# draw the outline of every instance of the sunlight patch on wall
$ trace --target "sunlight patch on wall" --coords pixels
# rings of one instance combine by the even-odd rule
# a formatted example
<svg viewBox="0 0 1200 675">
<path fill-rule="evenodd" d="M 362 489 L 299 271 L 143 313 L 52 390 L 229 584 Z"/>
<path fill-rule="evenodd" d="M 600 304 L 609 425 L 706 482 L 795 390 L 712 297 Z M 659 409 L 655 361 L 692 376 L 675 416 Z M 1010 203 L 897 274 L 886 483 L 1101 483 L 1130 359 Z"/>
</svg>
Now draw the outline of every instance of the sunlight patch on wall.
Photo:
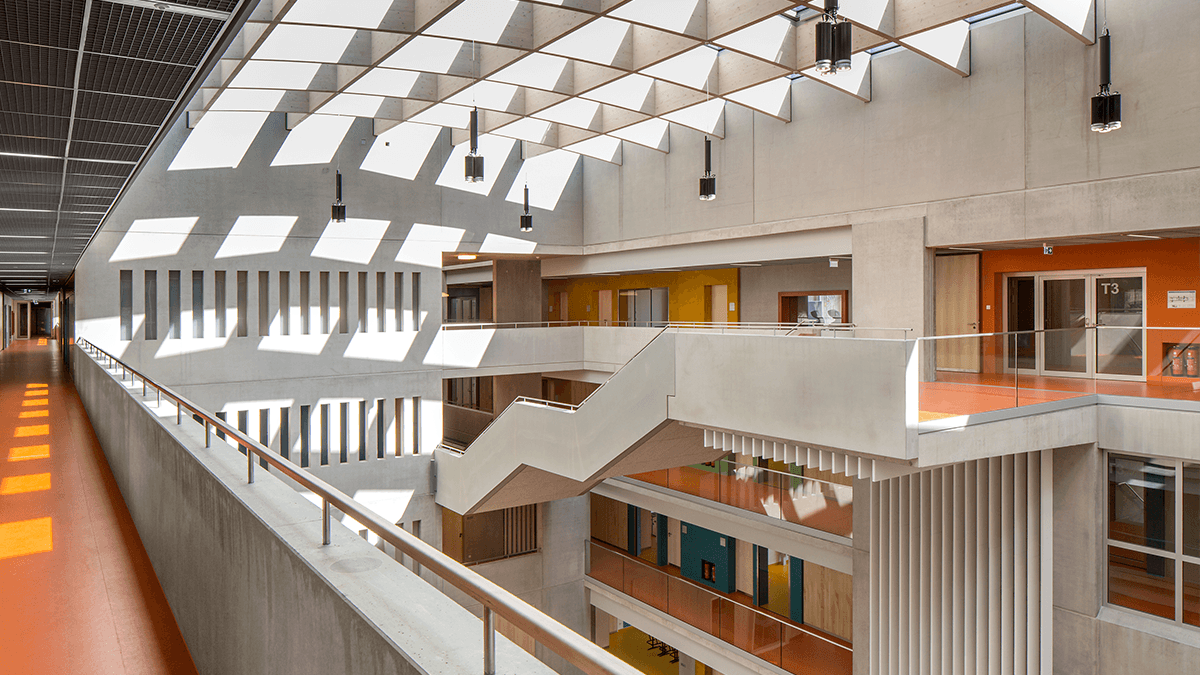
<svg viewBox="0 0 1200 675">
<path fill-rule="evenodd" d="M 353 122 L 355 117 L 321 115 L 311 115 L 290 131 L 270 166 L 285 166 L 330 163 Z"/>
<path fill-rule="evenodd" d="M 516 142 L 512 139 L 488 134 L 479 137 L 479 153 L 485 157 L 485 181 L 467 183 L 464 179 L 464 159 L 469 150 L 469 143 L 463 143 L 454 147 L 436 182 L 437 186 L 450 188 L 485 196 L 489 195 Z"/>
<path fill-rule="evenodd" d="M 394 523 L 401 521 L 415 492 L 411 489 L 361 489 L 354 493 L 353 498 L 357 501 L 389 522 Z"/>
<path fill-rule="evenodd" d="M 221 349 L 227 346 L 229 337 L 225 337 L 174 339 L 162 340 L 154 358 L 159 359 L 168 358 L 190 354 Z M 185 326 L 190 325 L 190 321 L 184 322 Z"/>
<path fill-rule="evenodd" d="M 309 335 L 275 336 L 264 336 L 259 340 L 258 351 L 264 351 L 308 355 L 320 355 L 324 348 L 330 336 L 329 334 L 311 334 Z"/>
<path fill-rule="evenodd" d="M 441 268 L 441 256 L 443 252 L 456 250 L 465 233 L 465 229 L 418 223 L 414 223 L 400 248 L 395 261 L 411 264 Z"/>
<path fill-rule="evenodd" d="M 492 233 L 487 233 L 479 249 L 479 253 L 504 254 L 528 254 L 533 253 L 537 246 L 536 242 L 521 239 Z"/>
<path fill-rule="evenodd" d="M 441 128 L 430 125 L 405 122 L 379 135 L 374 141 L 360 169 L 408 180 L 415 179 L 441 133 Z"/>
<path fill-rule="evenodd" d="M 343 223 L 329 221 L 311 254 L 312 257 L 362 264 L 369 264 L 390 224 L 388 220 L 378 220 L 349 218 Z"/>
<path fill-rule="evenodd" d="M 524 160 L 515 180 L 506 197 L 506 201 L 522 205 L 524 197 L 524 188 L 527 182 L 530 189 L 530 207 L 548 210 L 555 209 L 567 184 L 579 161 L 579 154 L 561 149 L 552 151 Z"/>
<path fill-rule="evenodd" d="M 402 332 L 368 333 L 354 333 L 343 355 L 344 358 L 384 362 L 400 363 L 405 361 L 417 333 L 412 331 Z"/>
<path fill-rule="evenodd" d="M 278 106 L 286 92 L 282 90 L 252 89 L 225 89 L 210 106 L 210 111 L 247 111 L 252 112 L 273 111 Z"/>
<path fill-rule="evenodd" d="M 218 112 L 210 111 L 203 116 L 195 128 L 191 130 L 187 138 L 169 166 L 168 171 L 237 167 L 269 116 L 268 112 Z"/>
<path fill-rule="evenodd" d="M 174 256 L 180 251 L 188 236 L 198 221 L 198 217 L 178 217 L 172 218 L 140 219 L 133 221 L 108 261 L 115 262 Z"/>
<path fill-rule="evenodd" d="M 120 333 L 120 316 L 107 316 L 88 319 L 76 319 L 76 334 L 94 344 L 119 359 L 123 358 L 125 353 L 132 344 L 132 341 L 123 341 L 116 338 Z M 131 331 L 134 336 L 139 336 L 144 322 L 144 314 L 134 312 Z"/>
<path fill-rule="evenodd" d="M 478 368 L 495 334 L 495 329 L 470 330 L 438 331 L 423 361 L 425 365 L 433 366 Z"/>
<path fill-rule="evenodd" d="M 298 216 L 239 216 L 215 255 L 216 259 L 274 253 L 279 251 L 298 219 Z"/>
</svg>

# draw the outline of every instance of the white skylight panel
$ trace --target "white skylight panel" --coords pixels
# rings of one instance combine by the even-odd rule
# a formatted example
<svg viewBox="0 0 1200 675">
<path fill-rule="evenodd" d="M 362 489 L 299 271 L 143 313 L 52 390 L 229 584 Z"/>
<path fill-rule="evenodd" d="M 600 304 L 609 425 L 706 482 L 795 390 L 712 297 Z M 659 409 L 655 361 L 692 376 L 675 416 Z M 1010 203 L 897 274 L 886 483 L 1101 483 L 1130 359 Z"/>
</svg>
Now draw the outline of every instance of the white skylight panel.
<svg viewBox="0 0 1200 675">
<path fill-rule="evenodd" d="M 360 168 L 364 170 L 387 175 L 406 180 L 415 179 L 440 135 L 442 130 L 439 126 L 409 122 L 405 122 L 377 136 Z"/>
<path fill-rule="evenodd" d="M 720 39 L 719 44 L 754 56 L 773 61 L 780 61 L 788 38 L 794 39 L 791 21 L 780 15 L 776 15 L 771 18 L 752 25 Z"/>
<path fill-rule="evenodd" d="M 700 46 L 643 70 L 642 74 L 697 89 L 703 89 L 715 65 L 719 53 L 715 50 L 704 46 Z"/>
<path fill-rule="evenodd" d="M 425 33 L 430 35 L 489 43 L 497 43 L 507 28 L 509 21 L 521 4 L 516 0 L 466 0 L 433 24 Z"/>
<path fill-rule="evenodd" d="M 283 21 L 295 23 L 306 23 L 370 29 L 378 28 L 384 19 L 394 0 L 353 0 L 349 2 L 331 2 L 327 0 L 297 0 L 284 16 Z"/>
<path fill-rule="evenodd" d="M 362 94 L 370 94 L 400 98 L 406 98 L 410 93 L 421 75 L 417 72 L 380 68 L 373 68 L 346 89 L 347 93 Z"/>
<path fill-rule="evenodd" d="M 484 134 L 479 137 L 479 151 L 486 161 L 485 181 L 481 182 L 465 182 L 463 172 L 464 158 L 469 149 L 469 144 L 464 142 L 454 147 L 437 180 L 436 185 L 466 192 L 485 196 L 489 195 L 516 141 L 512 139 L 490 134 Z"/>
<path fill-rule="evenodd" d="M 411 118 L 413 122 L 457 128 L 466 128 L 469 124 L 470 108 L 446 103 L 440 103 L 427 108 Z"/>
<path fill-rule="evenodd" d="M 609 162 L 617 161 L 621 148 L 621 140 L 608 135 L 601 135 L 565 147 L 564 149 L 576 153 Z"/>
<path fill-rule="evenodd" d="M 167 171 L 219 168 L 236 168 L 261 129 L 270 113 L 265 112 L 218 112 L 210 111 L 203 116 L 195 128 L 191 130 L 183 145 L 173 159 Z"/>
<path fill-rule="evenodd" d="M 490 76 L 489 79 L 521 86 L 545 90 L 554 90 L 566 69 L 569 62 L 565 58 L 539 53 L 532 53 Z"/>
<path fill-rule="evenodd" d="M 552 127 L 551 122 L 526 117 L 518 120 L 497 129 L 494 133 L 498 135 L 540 144 L 545 144 Z"/>
<path fill-rule="evenodd" d="M 572 98 L 533 114 L 539 118 L 584 129 L 591 128 L 601 108 L 599 103 L 578 98 Z"/>
<path fill-rule="evenodd" d="M 274 111 L 287 91 L 281 90 L 235 89 L 225 89 L 210 106 L 210 111 Z"/>
<path fill-rule="evenodd" d="M 304 90 L 308 88 L 320 67 L 318 63 L 306 63 L 250 60 L 244 64 L 229 86 L 239 88 L 254 88 Z"/>
<path fill-rule="evenodd" d="M 634 110 L 642 110 L 654 86 L 654 82 L 652 78 L 637 74 L 630 74 L 583 94 L 585 98 L 616 106 Z"/>
<path fill-rule="evenodd" d="M 483 80 L 470 86 L 446 100 L 447 103 L 458 105 L 473 107 L 477 106 L 484 109 L 502 111 L 507 111 L 511 106 L 518 91 L 516 86 L 508 84 Z"/>
<path fill-rule="evenodd" d="M 632 24 L 603 17 L 583 26 L 545 47 L 543 51 L 565 57 L 609 65 L 613 63 L 622 45 L 632 28 Z"/>
<path fill-rule="evenodd" d="M 713 99 L 708 101 L 677 110 L 662 116 L 666 120 L 708 133 L 714 133 L 721 121 L 725 103 L 724 99 Z"/>
<path fill-rule="evenodd" d="M 448 73 L 464 44 L 457 40 L 429 37 L 422 35 L 414 38 L 385 60 L 380 65 L 387 68 L 395 68 L 444 74 Z"/>
<path fill-rule="evenodd" d="M 283 144 L 273 160 L 270 166 L 281 166 L 329 163 L 332 159 L 354 120 L 355 117 L 326 115 L 310 115 L 288 133 Z"/>
<path fill-rule="evenodd" d="M 373 117 L 378 111 L 384 100 L 382 96 L 343 93 L 336 96 L 322 105 L 319 111 L 321 114 L 336 115 L 347 115 L 361 117 Z"/>
<path fill-rule="evenodd" d="M 524 187 L 527 183 L 530 187 L 530 207 L 548 210 L 554 210 L 579 160 L 579 154 L 560 149 L 538 155 L 525 160 L 506 197 L 507 202 L 519 204 L 523 203 Z"/>
<path fill-rule="evenodd" d="M 665 146 L 665 138 L 670 124 L 664 119 L 654 118 L 610 132 L 612 136 L 651 148 L 661 148 Z"/>
<path fill-rule="evenodd" d="M 255 59 L 265 59 L 299 61 L 337 63 L 356 34 L 355 29 L 320 26 L 308 26 L 280 24 L 271 31 L 263 44 L 253 55 Z"/>
<path fill-rule="evenodd" d="M 697 10 L 701 0 L 633 0 L 610 13 L 613 17 L 661 28 L 675 32 L 684 32 Z"/>
<path fill-rule="evenodd" d="M 726 95 L 728 99 L 752 109 L 761 111 L 770 115 L 780 116 L 787 101 L 792 83 L 791 79 L 787 77 L 782 77 L 737 92 Z"/>
<path fill-rule="evenodd" d="M 298 219 L 297 216 L 244 216 L 239 216 L 215 255 L 216 259 L 276 253 L 280 250 Z"/>
</svg>

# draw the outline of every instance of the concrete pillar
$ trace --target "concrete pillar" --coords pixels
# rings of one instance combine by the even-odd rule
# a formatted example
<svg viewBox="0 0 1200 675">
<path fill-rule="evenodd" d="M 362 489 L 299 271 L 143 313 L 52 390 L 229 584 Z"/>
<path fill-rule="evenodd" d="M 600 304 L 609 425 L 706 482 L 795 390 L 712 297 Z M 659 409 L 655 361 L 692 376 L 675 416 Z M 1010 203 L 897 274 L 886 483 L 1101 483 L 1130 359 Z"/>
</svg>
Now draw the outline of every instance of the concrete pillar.
<svg viewBox="0 0 1200 675">
<path fill-rule="evenodd" d="M 542 292 L 541 267 L 540 260 L 494 260 L 493 277 L 492 311 L 493 321 L 498 323 L 513 322 L 541 322 Z"/>
<path fill-rule="evenodd" d="M 852 251 L 853 255 L 851 311 L 853 322 L 860 326 L 879 328 L 909 328 L 911 338 L 934 334 L 933 250 L 925 247 L 925 221 L 924 217 L 905 220 L 856 224 L 852 225 Z"/>
<path fill-rule="evenodd" d="M 870 564 L 871 542 L 872 480 L 868 479 L 855 479 L 853 487 L 853 535 L 852 556 L 853 572 L 852 583 L 853 605 L 852 643 L 855 647 L 852 659 L 852 671 L 854 675 L 866 675 L 870 671 L 869 650 L 871 626 L 870 615 Z"/>
<path fill-rule="evenodd" d="M 695 675 L 696 671 L 696 661 L 694 658 L 680 652 L 679 656 L 678 671 L 679 675 Z"/>
<path fill-rule="evenodd" d="M 1107 570 L 1106 540 L 1107 478 L 1103 451 L 1093 444 L 1053 450 L 1053 597 L 1054 673 L 1100 673 L 1101 624 L 1095 619 L 1103 603 L 1104 576 Z"/>
<path fill-rule="evenodd" d="M 599 646 L 607 649 L 610 645 L 610 639 L 612 623 L 612 617 L 602 610 L 593 606 L 593 641 Z"/>
</svg>

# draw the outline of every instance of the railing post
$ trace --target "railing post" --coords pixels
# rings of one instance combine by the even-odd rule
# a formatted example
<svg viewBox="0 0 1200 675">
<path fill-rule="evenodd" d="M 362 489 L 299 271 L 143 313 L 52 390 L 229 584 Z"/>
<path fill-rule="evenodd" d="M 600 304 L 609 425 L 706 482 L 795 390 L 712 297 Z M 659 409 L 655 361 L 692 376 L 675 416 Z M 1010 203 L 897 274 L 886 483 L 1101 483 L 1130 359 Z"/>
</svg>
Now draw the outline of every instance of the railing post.
<svg viewBox="0 0 1200 675">
<path fill-rule="evenodd" d="M 177 397 L 175 401 L 177 410 L 177 425 L 181 425 L 181 421 L 182 403 Z"/>
<path fill-rule="evenodd" d="M 331 541 L 330 520 L 330 509 L 329 502 L 327 499 L 323 501 L 322 511 L 323 529 L 323 545 L 330 545 Z"/>
<path fill-rule="evenodd" d="M 484 664 L 484 675 L 495 675 L 495 644 L 494 615 L 491 609 L 485 606 L 483 612 L 484 644 L 483 648 Z"/>
<path fill-rule="evenodd" d="M 245 446 L 244 445 L 248 461 L 247 467 L 248 477 L 248 483 L 250 484 L 254 483 L 254 476 L 255 456 L 249 446 Z"/>
<path fill-rule="evenodd" d="M 210 422 L 206 419 L 204 419 L 205 439 L 205 447 L 210 449 L 211 445 L 211 427 Z"/>
</svg>

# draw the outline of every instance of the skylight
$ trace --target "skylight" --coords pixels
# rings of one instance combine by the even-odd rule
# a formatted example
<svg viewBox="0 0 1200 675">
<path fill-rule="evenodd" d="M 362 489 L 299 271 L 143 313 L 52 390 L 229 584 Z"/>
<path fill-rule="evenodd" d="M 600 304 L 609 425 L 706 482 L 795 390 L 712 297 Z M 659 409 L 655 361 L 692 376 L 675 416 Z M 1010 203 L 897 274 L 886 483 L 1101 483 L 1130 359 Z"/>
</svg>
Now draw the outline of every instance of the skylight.
<svg viewBox="0 0 1200 675">
<path fill-rule="evenodd" d="M 364 94 L 371 94 L 401 98 L 408 97 L 421 75 L 417 72 L 382 68 L 373 68 L 346 89 L 347 93 Z"/>
<path fill-rule="evenodd" d="M 282 24 L 275 27 L 269 34 L 266 40 L 253 55 L 255 59 L 265 59 L 337 63 L 356 34 L 354 29 L 319 26 L 306 26 Z"/>
<path fill-rule="evenodd" d="M 506 111 L 510 109 L 518 92 L 518 88 L 514 85 L 483 80 L 476 83 L 459 92 L 446 100 L 446 103 L 471 107 L 477 106 L 484 109 L 500 111 Z"/>
<path fill-rule="evenodd" d="M 510 83 L 516 85 L 545 90 L 555 90 L 560 89 L 560 83 L 569 63 L 566 59 L 556 56 L 537 53 L 532 53 L 499 71 L 488 78 L 496 81 Z"/>
<path fill-rule="evenodd" d="M 534 115 L 539 118 L 584 129 L 590 129 L 598 125 L 598 117 L 600 109 L 600 103 L 577 98 L 573 98 L 538 112 Z"/>
<path fill-rule="evenodd" d="M 319 112 L 323 114 L 334 115 L 345 115 L 371 118 L 377 113 L 384 100 L 382 96 L 343 93 L 336 96 L 322 105 Z"/>
<path fill-rule="evenodd" d="M 549 144 L 549 135 L 553 128 L 552 122 L 527 117 L 517 120 L 498 129 L 494 133 L 498 135 L 539 144 Z"/>
<path fill-rule="evenodd" d="M 666 120 L 710 134 L 715 133 L 722 126 L 725 103 L 724 99 L 713 99 L 708 101 L 677 110 L 662 117 Z"/>
<path fill-rule="evenodd" d="M 700 0 L 632 0 L 611 13 L 612 17 L 661 28 L 678 33 L 685 33 L 690 25 L 698 21 L 702 27 L 704 20 L 704 6 Z"/>
<path fill-rule="evenodd" d="M 509 21 L 517 10 L 520 4 L 517 0 L 465 0 L 424 32 L 429 35 L 469 40 L 486 43 L 497 43 L 509 25 Z"/>
<path fill-rule="evenodd" d="M 778 15 L 738 31 L 719 40 L 718 44 L 764 59 L 778 62 L 782 60 L 790 39 L 795 40 L 793 24 L 785 18 Z"/>
<path fill-rule="evenodd" d="M 287 89 L 308 89 L 321 64 L 252 60 L 244 64 L 229 86 L 240 88 Z"/>
<path fill-rule="evenodd" d="M 586 98 L 608 104 L 633 110 L 643 110 L 647 107 L 655 83 L 652 78 L 637 74 L 630 74 L 581 95 Z"/>
<path fill-rule="evenodd" d="M 283 97 L 287 92 L 283 90 L 241 89 L 225 89 L 210 106 L 210 111 L 273 111 L 279 104 Z"/>
<path fill-rule="evenodd" d="M 703 90 L 712 73 L 719 55 L 717 51 L 701 46 L 650 67 L 642 70 L 645 75 L 672 82 L 693 88 Z"/>
<path fill-rule="evenodd" d="M 296 0 L 295 4 L 290 8 L 284 17 L 284 21 L 296 23 L 306 23 L 372 29 L 378 28 L 383 21 L 394 0 L 354 0 L 350 2 L 330 2 L 326 0 Z"/>
<path fill-rule="evenodd" d="M 667 146 L 667 138 L 669 123 L 665 120 L 656 118 L 648 120 L 610 132 L 612 136 L 654 149 L 665 150 Z"/>
<path fill-rule="evenodd" d="M 430 124 L 456 128 L 465 128 L 469 125 L 470 107 L 442 103 L 431 106 L 412 117 L 409 121 L 425 124 Z"/>
<path fill-rule="evenodd" d="M 792 77 L 782 77 L 759 85 L 726 95 L 727 98 L 747 107 L 777 117 L 784 117 L 787 111 L 785 107 L 789 100 Z"/>
<path fill-rule="evenodd" d="M 620 162 L 621 140 L 612 136 L 602 135 L 567 146 L 563 149 L 608 162 Z"/>
<path fill-rule="evenodd" d="M 461 41 L 440 38 L 428 37 L 422 35 L 413 38 L 396 52 L 382 62 L 382 67 L 395 68 L 444 74 L 448 73 L 464 46 Z"/>
<path fill-rule="evenodd" d="M 632 28 L 631 24 L 606 17 L 602 17 L 585 25 L 544 48 L 545 52 L 579 60 L 589 61 L 608 65 L 612 65 Z"/>
</svg>

